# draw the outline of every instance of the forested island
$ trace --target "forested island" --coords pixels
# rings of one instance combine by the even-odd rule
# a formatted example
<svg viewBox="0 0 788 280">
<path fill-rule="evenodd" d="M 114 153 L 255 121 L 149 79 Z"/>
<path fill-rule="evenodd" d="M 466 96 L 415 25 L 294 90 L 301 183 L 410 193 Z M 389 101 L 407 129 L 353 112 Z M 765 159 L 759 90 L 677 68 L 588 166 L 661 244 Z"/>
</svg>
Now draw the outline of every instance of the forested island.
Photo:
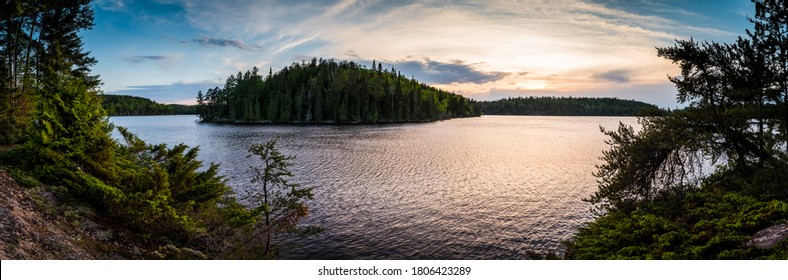
<svg viewBox="0 0 788 280">
<path fill-rule="evenodd" d="M 625 100 L 614 98 L 585 98 L 563 97 L 513 97 L 492 101 L 478 101 L 478 108 L 486 115 L 534 115 L 557 116 L 635 116 L 641 113 L 649 111 L 659 110 L 656 106 L 643 102 L 631 100 Z"/>
<path fill-rule="evenodd" d="M 472 100 L 457 94 L 447 92 L 405 77 L 394 69 L 383 69 L 381 63 L 368 68 L 354 62 L 327 60 L 314 58 L 309 62 L 295 63 L 275 73 L 270 70 L 267 76 L 263 77 L 256 68 L 229 76 L 223 88 L 215 88 L 198 92 L 197 100 L 200 119 L 205 122 L 261 122 L 284 123 L 387 123 L 432 121 L 450 118 L 480 116 L 480 111 Z"/>
<path fill-rule="evenodd" d="M 153 115 L 193 114 L 197 114 L 197 107 L 193 105 L 167 104 L 158 103 L 147 98 L 124 95 L 102 94 L 101 97 L 103 97 L 102 106 L 110 116 L 130 116 Z"/>
<path fill-rule="evenodd" d="M 618 116 L 633 116 L 649 110 L 659 110 L 656 106 L 642 102 L 612 98 L 520 97 L 480 102 L 424 84 L 412 78 L 408 79 L 394 69 L 383 69 L 381 64 L 373 62 L 371 69 L 354 62 L 327 60 L 314 58 L 309 62 L 295 63 L 275 73 L 270 70 L 264 78 L 256 67 L 243 73 L 239 72 L 228 77 L 224 86 L 197 92 L 197 111 L 203 122 L 292 123 L 384 123 L 421 122 L 460 117 L 470 117 L 482 115 Z"/>
</svg>

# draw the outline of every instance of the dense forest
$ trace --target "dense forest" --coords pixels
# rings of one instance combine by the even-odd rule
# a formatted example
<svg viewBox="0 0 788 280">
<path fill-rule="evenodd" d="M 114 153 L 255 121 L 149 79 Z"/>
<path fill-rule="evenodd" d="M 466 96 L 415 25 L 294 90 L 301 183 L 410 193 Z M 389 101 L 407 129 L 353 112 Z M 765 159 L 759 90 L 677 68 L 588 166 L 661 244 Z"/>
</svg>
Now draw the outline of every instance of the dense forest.
<svg viewBox="0 0 788 280">
<path fill-rule="evenodd" d="M 197 107 L 193 105 L 167 104 L 158 103 L 146 98 L 132 96 L 122 95 L 102 94 L 103 99 L 102 106 L 110 116 L 129 116 L 152 115 L 197 114 Z"/>
<path fill-rule="evenodd" d="M 431 87 L 412 79 L 407 79 L 394 69 L 383 69 L 381 64 L 367 68 L 354 62 L 326 60 L 314 58 L 309 62 L 295 63 L 275 73 L 270 72 L 266 77 L 261 76 L 257 68 L 235 75 L 230 75 L 223 88 L 214 88 L 197 94 L 200 119 L 207 122 L 264 122 L 287 123 L 379 123 L 431 121 L 449 118 L 479 116 L 479 111 L 474 102 L 468 98 Z"/>
<path fill-rule="evenodd" d="M 615 98 L 589 98 L 557 97 L 518 97 L 514 98 L 507 98 L 494 101 L 482 101 L 478 102 L 479 107 L 484 115 L 535 115 L 558 116 L 635 116 L 642 112 L 658 110 L 656 106 L 638 101 L 628 100 L 623 100 Z"/>
<path fill-rule="evenodd" d="M 596 174 L 600 187 L 587 201 L 593 204 L 598 216 L 596 220 L 580 228 L 574 239 L 567 243 L 567 257 L 583 259 L 748 259 L 765 258 L 788 259 L 788 173 L 788 59 L 788 5 L 782 1 L 755 1 L 755 16 L 750 20 L 755 27 L 733 43 L 699 42 L 692 40 L 677 40 L 674 46 L 657 48 L 657 55 L 678 64 L 681 70 L 680 76 L 670 78 L 678 90 L 677 100 L 687 105 L 685 109 L 668 112 L 660 112 L 640 118 L 641 130 L 623 124 L 613 131 L 604 131 L 609 137 L 610 150 L 603 152 L 604 164 L 599 165 Z"/>
</svg>

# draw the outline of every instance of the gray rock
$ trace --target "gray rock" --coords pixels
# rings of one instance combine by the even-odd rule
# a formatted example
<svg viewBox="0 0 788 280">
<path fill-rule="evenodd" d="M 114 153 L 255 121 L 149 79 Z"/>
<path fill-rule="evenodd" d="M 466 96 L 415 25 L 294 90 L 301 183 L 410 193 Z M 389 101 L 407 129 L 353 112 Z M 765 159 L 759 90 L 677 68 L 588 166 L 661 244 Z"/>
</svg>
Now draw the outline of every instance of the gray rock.
<svg viewBox="0 0 788 280">
<path fill-rule="evenodd" d="M 770 248 L 788 237 L 788 221 L 787 223 L 779 224 L 765 229 L 758 232 L 748 241 L 746 245 L 762 249 L 766 249 Z"/>
</svg>

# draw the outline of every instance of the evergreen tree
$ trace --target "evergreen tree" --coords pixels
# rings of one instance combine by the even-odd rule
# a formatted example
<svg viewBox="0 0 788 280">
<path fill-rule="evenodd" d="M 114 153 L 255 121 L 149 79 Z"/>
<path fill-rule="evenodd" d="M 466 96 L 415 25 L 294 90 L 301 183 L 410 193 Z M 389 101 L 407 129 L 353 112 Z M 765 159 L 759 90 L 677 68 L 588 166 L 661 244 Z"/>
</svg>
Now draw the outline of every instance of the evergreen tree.
<svg viewBox="0 0 788 280">
<path fill-rule="evenodd" d="M 591 200 L 612 207 L 623 202 L 647 201 L 663 190 L 685 185 L 702 163 L 701 154 L 716 160 L 726 160 L 725 171 L 736 176 L 752 177 L 759 170 L 777 168 L 784 165 L 788 156 L 784 148 L 788 140 L 785 133 L 785 95 L 788 90 L 781 79 L 785 68 L 780 62 L 783 50 L 788 48 L 788 40 L 779 41 L 780 33 L 771 33 L 766 29 L 787 28 L 788 21 L 783 19 L 788 9 L 778 1 L 756 1 L 755 31 L 748 32 L 749 38 L 740 38 L 733 44 L 698 42 L 691 40 L 679 40 L 674 47 L 658 48 L 658 55 L 679 64 L 682 76 L 669 78 L 678 88 L 677 101 L 690 104 L 686 109 L 675 111 L 669 114 L 642 119 L 643 129 L 637 135 L 631 128 L 621 127 L 617 132 L 609 132 L 614 149 L 605 154 L 608 163 L 601 167 L 599 175 L 602 180 L 600 190 Z M 770 193 L 777 194 L 787 191 L 785 184 L 777 184 Z M 629 157 L 644 157 L 638 161 Z"/>
<path fill-rule="evenodd" d="M 76 80 L 68 86 L 74 86 L 74 83 L 84 83 L 88 90 L 95 88 L 99 82 L 98 77 L 90 75 L 89 68 L 97 62 L 84 50 L 78 32 L 92 27 L 93 13 L 88 1 L 47 1 L 39 2 L 17 1 L 6 1 L 1 4 L 0 33 L 0 58 L 2 62 L 0 73 L 0 129 L 7 133 L 0 137 L 0 143 L 23 141 L 24 129 L 36 118 L 35 111 L 51 107 L 40 104 L 52 99 L 52 92 L 66 85 L 54 85 L 61 77 Z"/>
<path fill-rule="evenodd" d="M 299 184 L 288 181 L 293 175 L 289 169 L 292 165 L 293 156 L 285 156 L 276 148 L 277 140 L 273 139 L 265 143 L 252 145 L 249 149 L 250 157 L 260 157 L 261 167 L 253 166 L 255 177 L 251 180 L 257 187 L 248 196 L 252 203 L 254 213 L 260 216 L 260 224 L 256 232 L 263 240 L 263 256 L 270 257 L 275 254 L 272 238 L 281 233 L 294 232 L 300 220 L 308 214 L 308 209 L 304 201 L 313 199 L 312 188 L 300 188 Z"/>
<path fill-rule="evenodd" d="M 102 96 L 98 95 L 98 77 L 91 75 L 90 68 L 95 62 L 83 48 L 78 32 L 92 27 L 93 15 L 89 1 L 6 1 L 1 3 L 2 25 L 0 48 L 2 82 L 1 103 L 2 112 L 27 110 L 1 122 L 2 126 L 11 124 L 10 131 L 21 136 L 9 142 L 25 141 L 0 156 L 2 162 L 24 170 L 48 186 L 59 189 L 56 196 L 88 208 L 102 220 L 106 219 L 124 227 L 151 246 L 172 244 L 205 250 L 220 256 L 222 251 L 210 251 L 216 248 L 223 249 L 228 247 L 210 245 L 230 242 L 225 234 L 217 237 L 217 228 L 238 229 L 252 222 L 249 212 L 229 195 L 230 190 L 218 174 L 218 165 L 202 168 L 202 163 L 196 160 L 198 150 L 181 145 L 168 149 L 166 145 L 148 145 L 124 129 L 118 128 L 127 145 L 120 145 L 109 136 L 112 127 L 102 106 Z M 208 90 L 204 99 L 204 118 L 210 119 L 219 114 L 226 115 L 226 109 L 220 112 L 216 107 L 226 104 L 225 96 L 219 88 Z M 32 103 L 20 107 L 20 95 Z"/>
<path fill-rule="evenodd" d="M 256 75 L 255 68 L 248 74 L 231 75 L 224 88 L 218 91 L 220 98 L 214 101 L 215 92 L 208 91 L 200 117 L 202 121 L 293 122 L 319 123 L 326 122 L 353 123 L 366 122 L 430 121 L 454 117 L 478 116 L 479 112 L 474 102 L 464 97 L 403 79 L 396 70 L 381 72 L 379 64 L 377 69 L 368 69 L 352 62 L 334 62 L 333 60 L 313 59 L 308 63 L 296 63 L 275 73 L 269 70 L 269 75 L 264 79 Z M 259 103 L 265 114 L 243 113 L 255 110 L 255 102 Z M 428 98 L 418 98 L 421 92 L 425 93 L 436 93 Z M 417 111 L 413 108 L 424 108 Z"/>
<path fill-rule="evenodd" d="M 678 40 L 673 47 L 658 48 L 658 55 L 680 65 L 681 75 L 669 79 L 676 85 L 678 101 L 689 105 L 684 109 L 639 118 L 642 128 L 636 132 L 631 126 L 621 125 L 617 130 L 604 132 L 610 137 L 611 150 L 604 152 L 605 163 L 598 167 L 599 188 L 588 200 L 597 206 L 601 215 L 597 220 L 581 228 L 569 246 L 570 258 L 785 258 L 788 254 L 788 241 L 767 249 L 752 248 L 746 245 L 756 232 L 785 221 L 788 217 L 788 139 L 785 133 L 786 95 L 786 53 L 788 42 L 783 31 L 788 29 L 788 8 L 783 1 L 755 1 L 754 29 L 732 43 L 697 42 L 693 40 Z M 711 174 L 701 172 L 710 163 L 717 167 Z"/>
<path fill-rule="evenodd" d="M 21 40 L 28 48 L 25 52 L 25 65 L 18 69 L 9 69 L 17 74 L 21 68 L 24 78 L 13 87 L 24 89 L 25 94 L 34 94 L 37 102 L 32 116 L 29 135 L 30 139 L 26 145 L 31 153 L 37 154 L 36 158 L 45 161 L 52 160 L 52 154 L 60 154 L 70 161 L 80 162 L 84 167 L 100 173 L 107 172 L 103 167 L 111 157 L 113 142 L 108 134 L 111 129 L 97 92 L 98 78 L 90 75 L 90 68 L 96 61 L 84 50 L 78 32 L 93 27 L 93 12 L 88 1 L 49 1 L 45 3 L 34 3 L 23 4 L 15 2 L 16 8 L 11 10 L 24 11 L 18 15 L 27 19 L 4 18 L 4 21 L 12 22 L 18 19 L 27 23 L 21 26 L 27 36 Z"/>
</svg>

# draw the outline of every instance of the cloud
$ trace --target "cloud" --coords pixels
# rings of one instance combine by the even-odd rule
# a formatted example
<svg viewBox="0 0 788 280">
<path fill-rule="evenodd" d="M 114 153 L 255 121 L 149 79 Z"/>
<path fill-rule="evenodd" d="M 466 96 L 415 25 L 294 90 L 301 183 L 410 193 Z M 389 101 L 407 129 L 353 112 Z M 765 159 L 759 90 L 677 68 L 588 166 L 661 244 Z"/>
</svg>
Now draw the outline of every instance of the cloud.
<svg viewBox="0 0 788 280">
<path fill-rule="evenodd" d="M 195 104 L 198 91 L 206 92 L 209 88 L 220 87 L 224 84 L 214 81 L 207 81 L 189 82 L 180 81 L 169 84 L 151 85 L 139 85 L 129 86 L 124 89 L 107 92 L 109 94 L 129 95 L 143 97 L 162 103 L 168 103 Z"/>
<path fill-rule="evenodd" d="M 707 27 L 689 26 L 684 26 L 683 29 L 692 33 L 697 34 L 703 34 L 710 35 L 715 37 L 728 38 L 735 38 L 740 34 L 716 28 Z"/>
<path fill-rule="evenodd" d="M 136 55 L 134 56 L 126 56 L 122 58 L 123 60 L 134 63 L 141 63 L 149 61 L 158 62 L 162 62 L 171 61 L 175 59 L 177 59 L 176 58 L 172 56 L 152 55 Z"/>
<path fill-rule="evenodd" d="M 654 47 L 672 45 L 674 39 L 696 34 L 729 35 L 725 26 L 708 25 L 701 21 L 687 22 L 685 18 L 696 18 L 698 9 L 671 10 L 675 5 L 650 5 L 655 1 L 581 0 L 493 0 L 478 2 L 462 0 L 388 1 L 360 0 L 302 1 L 267 0 L 230 0 L 224 1 L 166 0 L 179 8 L 177 14 L 194 33 L 181 38 L 197 38 L 180 42 L 205 47 L 232 47 L 246 52 L 209 51 L 216 57 L 211 60 L 212 73 L 223 72 L 220 76 L 231 74 L 225 69 L 248 68 L 256 61 L 264 61 L 276 70 L 289 64 L 291 59 L 300 60 L 314 56 L 329 59 L 349 59 L 368 66 L 373 58 L 397 69 L 407 76 L 459 93 L 479 94 L 492 90 L 549 91 L 567 94 L 617 87 L 642 85 L 648 86 L 665 82 L 667 74 L 676 75 L 677 67 L 657 56 Z M 154 59 L 138 58 L 143 61 Z"/>
<path fill-rule="evenodd" d="M 627 70 L 613 70 L 615 71 L 610 71 L 594 75 L 593 77 L 600 80 L 617 83 L 626 83 L 630 82 L 631 78 L 631 72 Z"/>
<path fill-rule="evenodd" d="M 352 50 L 349 50 L 345 52 L 345 56 L 355 59 L 362 59 L 359 54 Z"/>
<path fill-rule="evenodd" d="M 403 60 L 390 62 L 397 70 L 411 76 L 419 77 L 422 81 L 430 83 L 446 84 L 455 83 L 473 83 L 480 84 L 498 80 L 510 74 L 503 72 L 490 72 L 477 70 L 471 65 L 459 60 L 452 60 L 448 62 L 441 62 L 432 60 L 426 58 L 422 60 Z"/>
<path fill-rule="evenodd" d="M 275 55 L 288 50 L 299 46 L 309 42 L 313 40 L 319 36 L 316 35 L 311 35 L 311 36 L 300 38 L 291 38 L 286 41 L 280 42 L 279 47 L 278 47 L 271 53 Z"/>
<path fill-rule="evenodd" d="M 751 4 L 746 1 L 719 1 L 714 5 L 705 4 L 701 1 L 664 1 L 642 0 L 625 1 L 615 0 L 588 0 L 614 10 L 620 10 L 630 14 L 641 15 L 647 15 L 652 18 L 659 18 L 661 21 L 643 22 L 632 22 L 638 26 L 647 26 L 652 30 L 662 30 L 668 33 L 679 35 L 684 38 L 692 37 L 696 39 L 718 41 L 727 41 L 737 38 L 748 26 L 746 19 L 747 13 L 741 14 L 737 13 L 739 7 L 746 7 L 745 10 L 751 11 Z"/>
<path fill-rule="evenodd" d="M 240 40 L 236 39 L 211 38 L 206 36 L 202 36 L 199 38 L 188 41 L 183 41 L 183 43 L 196 43 L 204 47 L 218 46 L 219 47 L 234 47 L 246 51 L 253 52 L 261 48 L 259 45 L 247 44 Z"/>
<path fill-rule="evenodd" d="M 124 1 L 118 0 L 99 0 L 94 2 L 97 7 L 103 10 L 114 12 L 121 11 L 125 11 L 127 8 L 126 2 L 125 4 Z"/>
<path fill-rule="evenodd" d="M 181 57 L 181 55 L 132 55 L 130 56 L 124 56 L 120 58 L 123 60 L 132 63 L 137 64 L 141 64 L 149 62 L 155 63 L 160 67 L 166 70 L 172 69 L 174 65 Z"/>
<path fill-rule="evenodd" d="M 655 43 L 671 44 L 676 36 L 669 27 L 678 27 L 673 20 L 656 16 L 642 15 L 585 1 L 564 1 L 527 0 L 516 3 L 503 0 L 490 0 L 481 4 L 464 1 L 327 1 L 317 5 L 309 1 L 265 1 L 231 0 L 220 2 L 183 0 L 184 18 L 194 27 L 210 34 L 225 34 L 230 37 L 253 39 L 263 43 L 272 52 L 265 58 L 281 65 L 287 65 L 280 57 L 289 58 L 294 54 L 308 53 L 325 58 L 340 58 L 352 50 L 355 56 L 394 61 L 405 56 L 428 57 L 436 61 L 448 61 L 455 59 L 486 62 L 479 70 L 517 72 L 528 66 L 528 71 L 556 71 L 556 68 L 583 68 L 624 62 L 631 63 L 631 58 L 610 58 L 613 53 L 625 53 L 629 56 L 651 54 Z M 215 39 L 204 37 L 191 41 L 206 45 L 232 46 L 247 50 L 254 48 L 239 40 Z"/>
</svg>

